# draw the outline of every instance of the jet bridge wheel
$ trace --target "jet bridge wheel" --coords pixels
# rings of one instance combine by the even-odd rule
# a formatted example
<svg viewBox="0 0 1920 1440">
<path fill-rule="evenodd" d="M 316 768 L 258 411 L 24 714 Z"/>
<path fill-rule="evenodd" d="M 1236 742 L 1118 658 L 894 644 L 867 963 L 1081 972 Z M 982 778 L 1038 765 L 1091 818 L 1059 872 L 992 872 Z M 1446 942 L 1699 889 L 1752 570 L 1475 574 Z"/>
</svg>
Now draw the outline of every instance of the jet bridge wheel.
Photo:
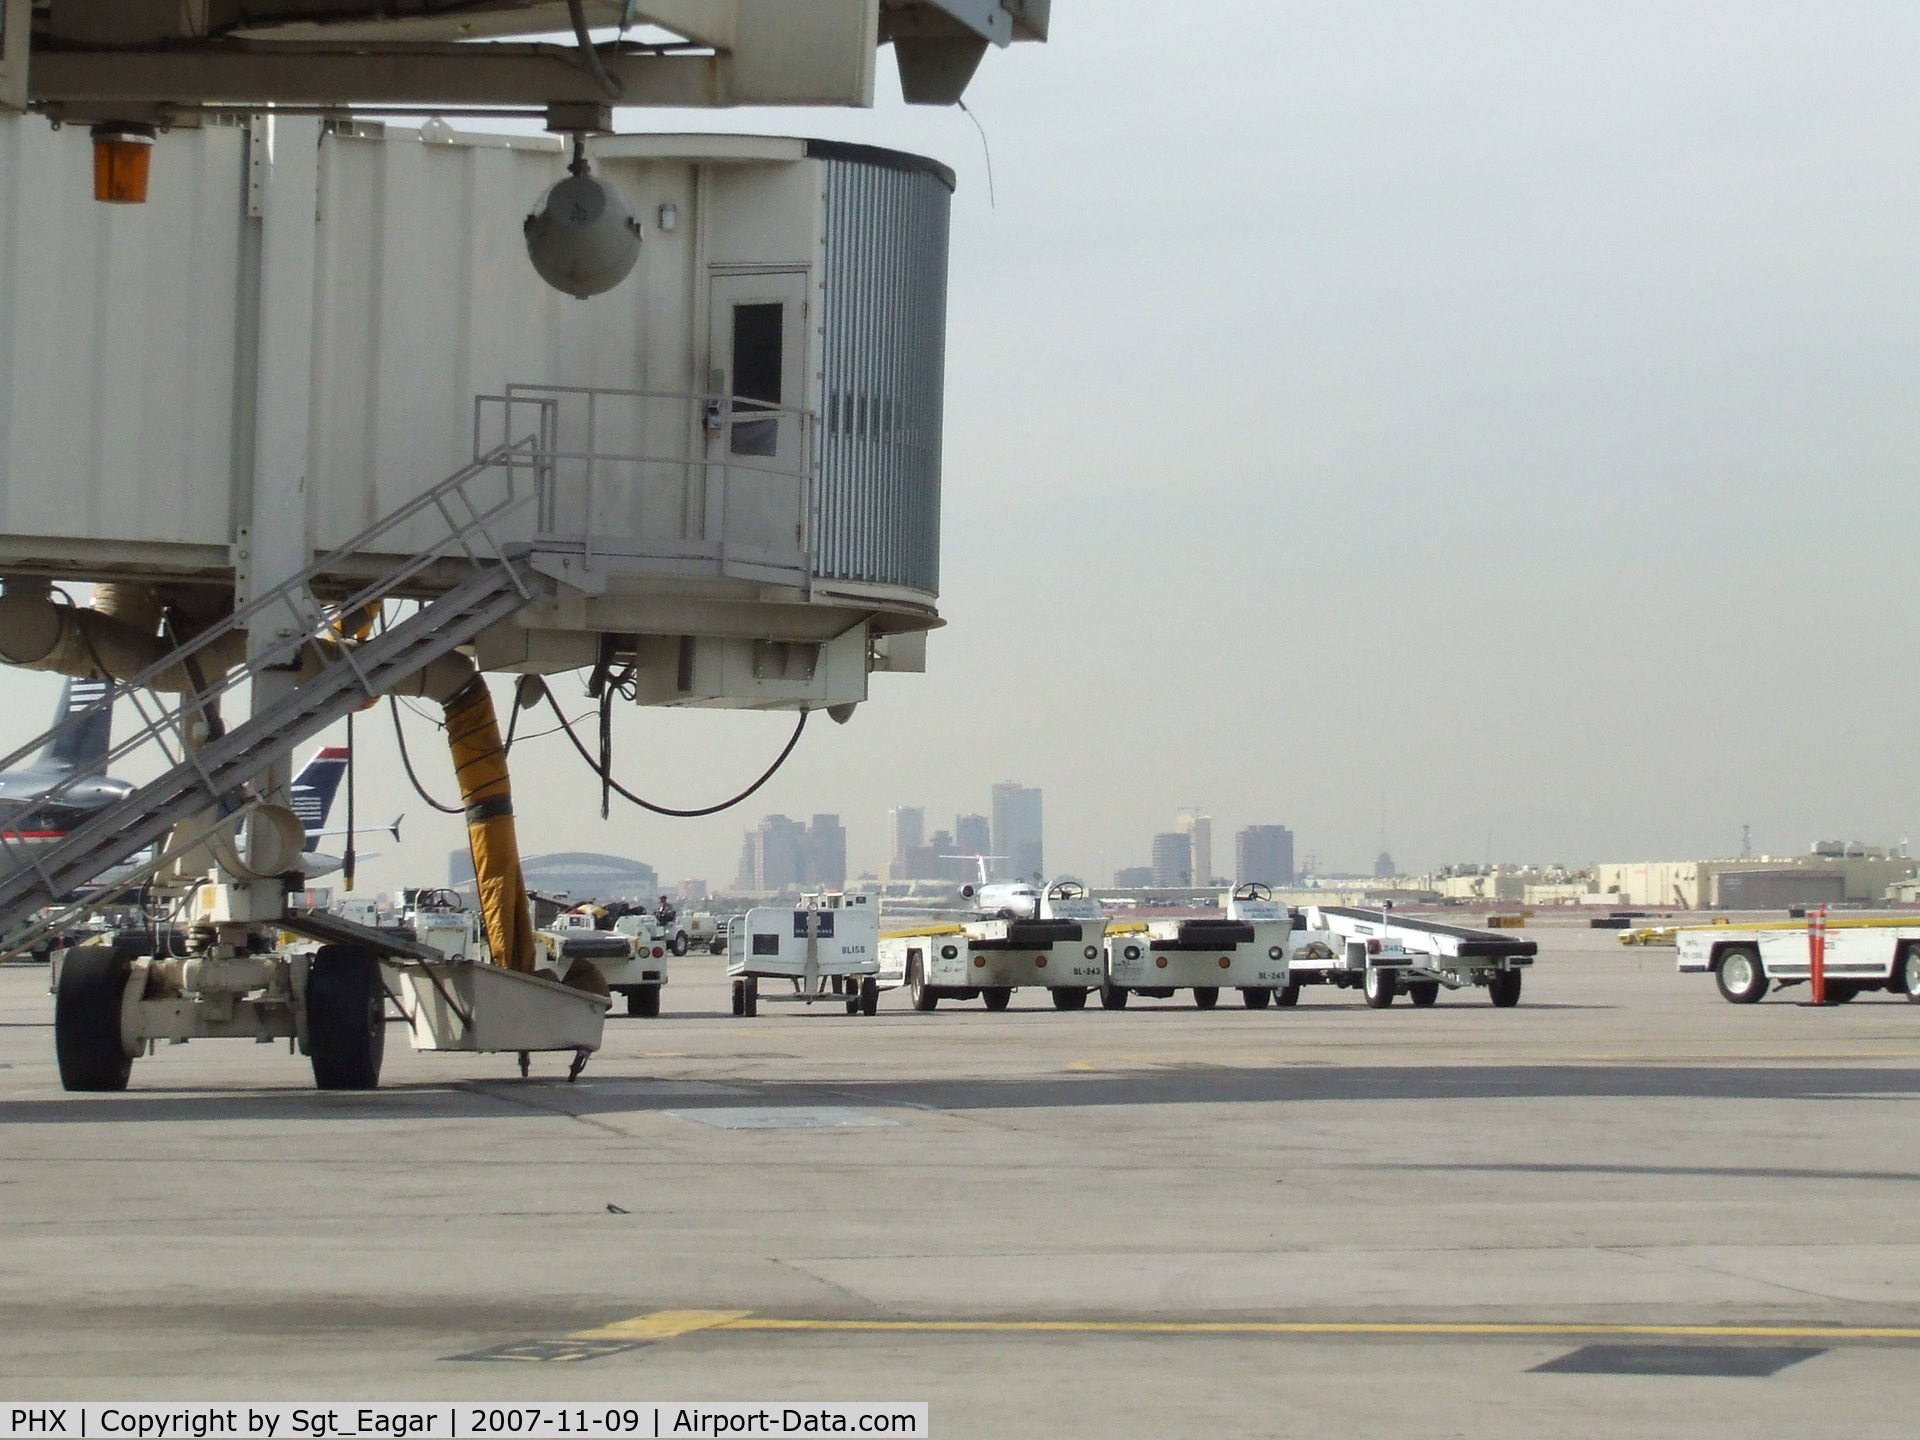
<svg viewBox="0 0 1920 1440">
<path fill-rule="evenodd" d="M 1489 976 L 1487 988 L 1490 1001 L 1497 1008 L 1512 1008 L 1519 1003 L 1522 987 L 1523 972 L 1517 968 L 1495 972 Z"/>
<path fill-rule="evenodd" d="M 1363 987 L 1365 1002 L 1369 1008 L 1382 1009 L 1392 1005 L 1398 990 L 1398 976 L 1394 971 L 1370 965 L 1366 970 Z"/>
<path fill-rule="evenodd" d="M 1417 1007 L 1425 1008 L 1434 1006 L 1438 1000 L 1441 988 L 1439 981 L 1420 981 L 1408 984 L 1407 991 L 1411 1002 Z"/>
<path fill-rule="evenodd" d="M 75 946 L 68 949 L 62 963 L 55 1009 L 55 1037 L 58 1068 L 63 1088 L 71 1092 L 121 1091 L 127 1087 L 133 1061 L 122 1044 L 120 1019 L 123 996 L 131 974 L 132 952 L 117 947 Z"/>
<path fill-rule="evenodd" d="M 1750 945 L 1733 945 L 1721 950 L 1715 973 L 1717 985 L 1723 997 L 1731 1003 L 1750 1004 L 1759 1002 L 1767 992 L 1768 984 L 1757 947 Z"/>
<path fill-rule="evenodd" d="M 1274 993 L 1268 988 L 1242 988 L 1240 993 L 1245 1007 L 1249 1009 L 1265 1008 L 1271 1001 Z"/>
<path fill-rule="evenodd" d="M 1012 987 L 983 987 L 981 995 L 986 1007 L 990 1011 L 1000 1012 L 1008 1009 L 1013 993 Z"/>
<path fill-rule="evenodd" d="M 1216 1006 L 1219 998 L 1219 987 L 1209 986 L 1207 987 L 1193 987 L 1192 994 L 1194 1003 L 1198 1009 L 1211 1009 Z"/>
<path fill-rule="evenodd" d="M 309 973 L 306 994 L 308 1043 L 316 1087 L 325 1090 L 375 1089 L 378 1084 L 384 1051 L 386 994 L 377 957 L 371 952 L 352 945 L 326 945 L 316 951 Z"/>
<path fill-rule="evenodd" d="M 1101 1007 L 1108 1010 L 1123 1010 L 1128 1003 L 1129 993 L 1126 988 L 1104 983 L 1099 987 Z"/>
<path fill-rule="evenodd" d="M 660 1014 L 661 1000 L 660 986 L 648 985 L 630 988 L 627 992 L 627 1013 L 630 1017 L 655 1018 Z"/>
</svg>

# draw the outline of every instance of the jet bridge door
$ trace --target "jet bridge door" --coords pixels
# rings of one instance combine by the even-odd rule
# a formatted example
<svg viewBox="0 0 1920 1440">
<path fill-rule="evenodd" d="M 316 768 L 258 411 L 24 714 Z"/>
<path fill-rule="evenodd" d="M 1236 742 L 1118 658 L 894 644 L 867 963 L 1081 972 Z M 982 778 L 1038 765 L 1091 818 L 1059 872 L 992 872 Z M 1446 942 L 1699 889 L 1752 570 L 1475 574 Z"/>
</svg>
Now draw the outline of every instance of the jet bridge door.
<svg viewBox="0 0 1920 1440">
<path fill-rule="evenodd" d="M 717 272 L 712 276 L 708 334 L 709 374 L 706 435 L 706 535 L 719 542 L 724 561 L 804 568 L 809 543 L 813 434 L 805 408 L 809 275 L 803 268 L 736 273 Z"/>
</svg>

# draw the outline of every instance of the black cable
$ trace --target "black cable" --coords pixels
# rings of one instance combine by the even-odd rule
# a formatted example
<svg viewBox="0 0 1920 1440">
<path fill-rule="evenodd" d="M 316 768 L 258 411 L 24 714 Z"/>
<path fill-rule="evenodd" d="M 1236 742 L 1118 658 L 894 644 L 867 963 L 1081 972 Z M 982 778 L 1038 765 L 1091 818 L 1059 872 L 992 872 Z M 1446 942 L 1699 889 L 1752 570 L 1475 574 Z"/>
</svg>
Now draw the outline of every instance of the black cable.
<svg viewBox="0 0 1920 1440">
<path fill-rule="evenodd" d="M 637 806 L 650 812 L 671 818 L 699 818 L 723 812 L 751 797 L 778 771 L 795 748 L 806 725 L 810 711 L 802 710 L 793 732 L 783 749 L 764 773 L 743 791 L 728 800 L 711 806 L 694 809 L 679 809 L 655 804 L 632 793 L 611 778 L 610 766 L 598 766 L 561 711 L 557 701 L 549 690 L 546 697 L 563 731 L 587 765 L 600 777 L 606 787 Z"/>
<path fill-rule="evenodd" d="M 399 716 L 398 700 L 390 694 L 389 699 L 393 725 L 404 770 L 415 791 L 423 801 L 439 812 L 450 814 L 465 814 L 465 807 L 445 805 L 437 801 L 424 789 L 412 766 Z"/>
<path fill-rule="evenodd" d="M 503 757 L 510 755 L 511 750 L 515 741 L 518 719 L 521 710 L 517 693 L 510 709 L 509 723 L 502 748 Z"/>
</svg>

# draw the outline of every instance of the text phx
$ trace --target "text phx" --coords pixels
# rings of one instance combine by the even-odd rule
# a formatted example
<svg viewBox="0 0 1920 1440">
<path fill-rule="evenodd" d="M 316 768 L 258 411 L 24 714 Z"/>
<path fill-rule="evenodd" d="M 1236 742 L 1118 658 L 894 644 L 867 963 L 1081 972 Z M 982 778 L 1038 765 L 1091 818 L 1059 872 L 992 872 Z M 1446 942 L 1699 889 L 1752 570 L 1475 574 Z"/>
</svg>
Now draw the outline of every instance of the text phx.
<svg viewBox="0 0 1920 1440">
<path fill-rule="evenodd" d="M 15 1408 L 10 1411 L 11 1429 L 16 1433 L 49 1435 L 58 1434 L 70 1434 L 66 1426 L 66 1414 L 64 1410 L 52 1408 L 37 1409 Z"/>
</svg>

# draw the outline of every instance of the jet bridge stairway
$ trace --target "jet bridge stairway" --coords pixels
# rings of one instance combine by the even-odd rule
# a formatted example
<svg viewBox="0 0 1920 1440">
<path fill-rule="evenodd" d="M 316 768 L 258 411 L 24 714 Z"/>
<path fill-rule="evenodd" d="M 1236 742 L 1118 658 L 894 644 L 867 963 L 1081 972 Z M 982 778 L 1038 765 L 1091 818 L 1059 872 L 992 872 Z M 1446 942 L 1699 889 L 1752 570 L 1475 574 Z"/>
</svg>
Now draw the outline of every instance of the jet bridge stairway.
<svg viewBox="0 0 1920 1440">
<path fill-rule="evenodd" d="M 91 815 L 53 843 L 30 844 L 16 832 L 0 839 L 9 870 L 0 877 L 0 928 L 8 950 L 24 949 L 84 911 L 124 895 L 183 853 L 235 828 L 259 801 L 245 790 L 277 760 L 373 698 L 380 697 L 530 601 L 545 586 L 526 561 L 524 548 L 497 539 L 498 523 L 535 497 L 523 480 L 532 441 L 502 444 L 128 680 L 117 681 L 94 706 L 74 714 L 16 753 L 29 755 L 67 728 L 83 725 L 94 711 L 126 699 L 142 722 L 107 755 L 103 768 L 159 751 L 163 773 L 109 808 Z M 265 672 L 304 669 L 301 683 L 239 724 L 196 745 L 189 738 L 216 701 Z M 228 654 L 246 629 L 274 634 L 244 663 L 200 678 L 194 660 L 224 642 Z M 388 619 L 388 605 L 440 589 L 411 613 L 354 641 L 346 635 L 360 617 Z M 201 688 L 177 698 L 151 690 L 152 681 L 183 668 Z M 416 537 L 422 524 L 431 524 L 439 539 L 394 561 L 402 527 Z M 97 877 L 168 841 L 137 869 L 100 884 Z M 59 804 L 64 784 L 33 801 L 36 809 Z M 340 580 L 378 570 L 371 582 Z"/>
</svg>

